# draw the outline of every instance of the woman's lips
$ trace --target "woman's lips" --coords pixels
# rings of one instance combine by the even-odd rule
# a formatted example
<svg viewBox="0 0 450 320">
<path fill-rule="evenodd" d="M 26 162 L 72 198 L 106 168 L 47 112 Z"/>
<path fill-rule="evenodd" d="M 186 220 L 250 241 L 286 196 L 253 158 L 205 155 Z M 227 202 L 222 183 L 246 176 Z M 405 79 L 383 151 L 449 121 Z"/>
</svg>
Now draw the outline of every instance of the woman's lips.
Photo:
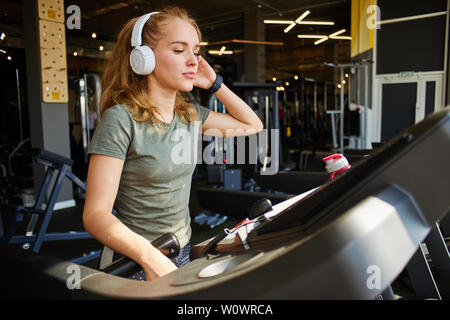
<svg viewBox="0 0 450 320">
<path fill-rule="evenodd" d="M 188 73 L 183 73 L 183 77 L 184 76 L 190 79 L 194 79 L 195 75 L 195 73 L 193 72 L 186 72 Z"/>
</svg>

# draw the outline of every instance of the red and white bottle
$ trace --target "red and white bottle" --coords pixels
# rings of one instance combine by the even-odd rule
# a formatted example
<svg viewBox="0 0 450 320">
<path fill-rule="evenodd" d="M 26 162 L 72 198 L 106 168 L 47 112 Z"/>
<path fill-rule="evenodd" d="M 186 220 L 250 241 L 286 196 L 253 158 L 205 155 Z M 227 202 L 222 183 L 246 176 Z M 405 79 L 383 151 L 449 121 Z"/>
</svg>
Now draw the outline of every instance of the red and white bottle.
<svg viewBox="0 0 450 320">
<path fill-rule="evenodd" d="M 346 158 L 341 154 L 334 154 L 329 156 L 322 159 L 326 164 L 326 169 L 329 175 L 330 179 L 332 179 L 337 175 L 347 170 L 351 167 Z"/>
</svg>

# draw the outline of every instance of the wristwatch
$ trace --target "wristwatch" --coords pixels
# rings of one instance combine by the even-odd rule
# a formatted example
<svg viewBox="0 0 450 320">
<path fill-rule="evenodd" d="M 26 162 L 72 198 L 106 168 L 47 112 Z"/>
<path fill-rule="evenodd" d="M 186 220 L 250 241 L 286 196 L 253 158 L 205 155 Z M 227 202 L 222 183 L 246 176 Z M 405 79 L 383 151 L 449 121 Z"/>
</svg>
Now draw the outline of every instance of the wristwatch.
<svg viewBox="0 0 450 320">
<path fill-rule="evenodd" d="M 223 78 L 220 75 L 216 74 L 216 78 L 213 84 L 212 85 L 208 90 L 210 93 L 214 93 L 219 90 L 223 82 Z"/>
</svg>

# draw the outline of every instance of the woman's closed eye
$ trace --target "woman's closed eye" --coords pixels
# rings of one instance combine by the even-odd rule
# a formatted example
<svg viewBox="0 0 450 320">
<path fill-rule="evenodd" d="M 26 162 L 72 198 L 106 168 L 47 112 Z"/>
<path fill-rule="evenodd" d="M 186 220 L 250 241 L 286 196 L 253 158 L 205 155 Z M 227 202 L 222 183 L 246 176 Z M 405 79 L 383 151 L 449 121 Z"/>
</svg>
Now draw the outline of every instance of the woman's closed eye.
<svg viewBox="0 0 450 320">
<path fill-rule="evenodd" d="M 186 50 L 180 49 L 175 49 L 174 52 L 178 54 L 180 54 L 184 52 Z M 195 56 L 198 56 L 196 57 L 200 56 L 200 52 L 193 52 Z"/>
</svg>

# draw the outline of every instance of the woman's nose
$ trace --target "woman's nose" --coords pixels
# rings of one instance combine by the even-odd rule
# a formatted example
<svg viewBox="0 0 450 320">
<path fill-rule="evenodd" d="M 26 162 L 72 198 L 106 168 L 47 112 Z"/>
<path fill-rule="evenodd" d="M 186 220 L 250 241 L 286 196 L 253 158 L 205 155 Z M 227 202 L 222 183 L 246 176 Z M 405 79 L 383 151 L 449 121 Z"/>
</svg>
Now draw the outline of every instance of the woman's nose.
<svg viewBox="0 0 450 320">
<path fill-rule="evenodd" d="M 189 58 L 187 62 L 188 65 L 190 66 L 194 66 L 198 64 L 198 57 L 195 53 L 191 53 L 189 56 Z"/>
</svg>

